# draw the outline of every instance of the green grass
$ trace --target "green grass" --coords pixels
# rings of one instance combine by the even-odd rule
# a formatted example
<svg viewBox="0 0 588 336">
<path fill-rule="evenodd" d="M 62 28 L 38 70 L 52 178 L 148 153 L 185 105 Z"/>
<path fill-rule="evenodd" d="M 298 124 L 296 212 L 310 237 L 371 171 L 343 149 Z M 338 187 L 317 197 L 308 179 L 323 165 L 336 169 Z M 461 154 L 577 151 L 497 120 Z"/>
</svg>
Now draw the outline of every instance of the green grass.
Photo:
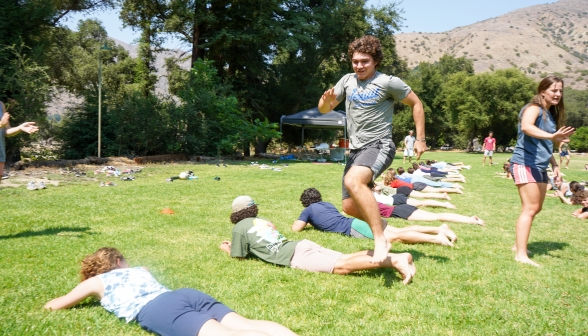
<svg viewBox="0 0 588 336">
<path fill-rule="evenodd" d="M 231 237 L 230 204 L 237 195 L 248 194 L 259 203 L 261 215 L 272 220 L 283 234 L 293 240 L 307 238 L 329 248 L 349 252 L 372 248 L 373 242 L 310 230 L 294 234 L 289 227 L 303 209 L 298 200 L 304 188 L 315 187 L 321 191 L 324 199 L 340 207 L 342 166 L 293 163 L 281 172 L 260 169 L 236 162 L 225 168 L 208 165 L 154 165 L 147 168 L 132 182 L 119 182 L 117 187 L 99 188 L 97 182 L 66 183 L 61 186 L 32 192 L 22 188 L 1 190 L 2 220 L 0 229 L 0 334 L 15 335 L 88 335 L 145 334 L 136 323 L 127 324 L 102 309 L 96 301 L 88 300 L 72 309 L 54 312 L 45 311 L 42 305 L 53 298 L 66 293 L 78 283 L 79 262 L 86 255 L 103 246 L 116 246 L 127 256 L 131 265 L 148 267 L 158 280 L 170 289 L 193 287 L 208 293 L 246 317 L 272 320 L 283 324 L 302 335 L 496 335 L 530 334 L 537 335 L 575 335 L 588 333 L 588 280 L 588 223 L 569 216 L 578 207 L 561 204 L 556 198 L 548 198 L 532 229 L 529 247 L 534 260 L 544 266 L 540 269 L 515 263 L 513 259 L 514 225 L 520 210 L 520 201 L 512 180 L 493 178 L 509 155 L 497 154 L 494 161 L 501 165 L 481 167 L 482 155 L 440 152 L 426 154 L 424 158 L 466 162 L 475 166 L 464 173 L 468 181 L 465 194 L 451 196 L 459 214 L 478 215 L 486 221 L 486 227 L 463 224 L 449 224 L 460 237 L 456 249 L 433 245 L 394 245 L 393 252 L 412 252 L 418 269 L 412 285 L 402 285 L 398 274 L 390 270 L 367 271 L 348 276 L 310 273 L 271 265 L 252 259 L 242 261 L 230 258 L 218 249 L 220 242 Z M 573 156 L 567 180 L 588 180 L 588 172 L 581 170 L 588 158 Z M 164 182 L 165 178 L 188 169 L 200 177 L 195 181 Z M 172 208 L 176 215 L 159 215 L 164 206 Z M 389 220 L 395 226 L 406 226 L 407 221 Z M 402 159 L 397 157 L 393 166 L 401 166 Z M 218 174 L 222 181 L 213 181 Z"/>
</svg>

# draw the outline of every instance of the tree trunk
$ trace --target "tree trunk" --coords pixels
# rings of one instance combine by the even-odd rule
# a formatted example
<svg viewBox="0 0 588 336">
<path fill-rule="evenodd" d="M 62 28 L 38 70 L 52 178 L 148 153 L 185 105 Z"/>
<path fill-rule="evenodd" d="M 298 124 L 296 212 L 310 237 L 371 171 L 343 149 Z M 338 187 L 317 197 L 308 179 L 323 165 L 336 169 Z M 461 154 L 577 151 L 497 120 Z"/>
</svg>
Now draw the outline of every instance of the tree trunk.
<svg viewBox="0 0 588 336">
<path fill-rule="evenodd" d="M 244 157 L 249 157 L 251 156 L 250 145 L 249 143 L 246 143 L 243 148 L 243 153 Z"/>
<path fill-rule="evenodd" d="M 262 140 L 263 139 L 258 139 L 255 146 L 255 156 L 258 157 L 259 157 L 261 153 L 266 153 L 267 151 L 267 147 L 271 141 L 271 139 L 266 141 Z"/>
</svg>

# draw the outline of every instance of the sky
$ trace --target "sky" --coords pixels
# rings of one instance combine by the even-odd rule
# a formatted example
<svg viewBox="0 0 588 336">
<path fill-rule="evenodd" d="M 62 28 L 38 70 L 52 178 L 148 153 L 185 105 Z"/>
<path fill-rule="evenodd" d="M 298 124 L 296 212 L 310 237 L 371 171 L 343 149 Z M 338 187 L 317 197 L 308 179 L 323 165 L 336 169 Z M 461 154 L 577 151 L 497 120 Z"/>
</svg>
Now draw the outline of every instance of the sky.
<svg viewBox="0 0 588 336">
<path fill-rule="evenodd" d="M 447 31 L 460 26 L 464 26 L 490 18 L 499 16 L 520 8 L 541 4 L 551 3 L 556 1 L 531 0 L 410 0 L 404 0 L 397 7 L 405 11 L 402 15 L 404 20 L 401 32 L 427 32 L 434 33 Z M 71 29 L 76 30 L 78 20 L 88 18 L 97 18 L 102 22 L 110 37 L 120 40 L 126 43 L 133 44 L 139 36 L 139 32 L 135 32 L 128 28 L 123 28 L 122 23 L 119 19 L 117 10 L 95 12 L 85 16 L 78 14 L 67 16 L 65 24 Z M 169 38 L 164 47 L 170 48 L 187 49 L 177 39 Z M 384 5 L 395 1 L 385 0 L 368 0 L 368 5 Z"/>
</svg>

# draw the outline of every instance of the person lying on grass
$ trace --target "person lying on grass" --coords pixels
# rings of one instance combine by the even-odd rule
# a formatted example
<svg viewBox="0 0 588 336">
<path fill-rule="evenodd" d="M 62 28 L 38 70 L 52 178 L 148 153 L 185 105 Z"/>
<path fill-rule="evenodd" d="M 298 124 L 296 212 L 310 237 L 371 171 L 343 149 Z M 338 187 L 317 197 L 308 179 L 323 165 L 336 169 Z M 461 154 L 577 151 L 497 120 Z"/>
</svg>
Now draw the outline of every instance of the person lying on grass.
<svg viewBox="0 0 588 336">
<path fill-rule="evenodd" d="M 322 197 L 319 191 L 314 188 L 308 188 L 301 194 L 300 201 L 305 208 L 291 227 L 293 231 L 297 232 L 301 231 L 307 226 L 311 226 L 321 231 L 338 233 L 357 238 L 366 238 L 373 239 L 373 235 L 368 224 L 365 222 L 356 218 L 345 217 L 337 210 L 333 204 L 322 201 Z M 390 243 L 401 242 L 406 244 L 421 243 L 425 243 L 438 244 L 452 247 L 458 236 L 445 224 L 438 227 L 417 226 L 413 226 L 398 228 L 388 225 L 387 220 L 381 219 L 384 235 Z"/>
<path fill-rule="evenodd" d="M 381 217 L 388 218 L 398 218 L 413 221 L 441 221 L 461 223 L 474 224 L 484 226 L 485 222 L 477 216 L 467 216 L 450 213 L 434 213 L 421 210 L 414 206 L 407 204 L 403 204 L 395 206 L 390 206 L 382 203 L 378 203 Z"/>
<path fill-rule="evenodd" d="M 372 189 L 372 193 L 378 203 L 381 203 L 389 205 L 394 205 L 407 204 L 412 205 L 416 207 L 441 207 L 451 209 L 456 209 L 456 206 L 448 202 L 442 202 L 434 200 L 418 200 L 414 198 L 409 197 L 411 190 L 407 187 L 402 187 L 397 189 L 396 194 L 392 195 L 385 195 L 381 193 L 381 186 L 375 185 Z M 398 190 L 401 189 L 400 192 Z M 408 195 L 406 194 L 408 191 Z"/>
<path fill-rule="evenodd" d="M 588 217 L 588 190 L 583 190 L 578 193 L 578 196 L 577 196 L 581 203 L 582 207 L 581 209 L 578 209 L 572 213 L 572 217 L 573 216 L 580 219 L 587 219 Z"/>
<path fill-rule="evenodd" d="M 402 186 L 406 186 L 412 189 L 420 192 L 429 193 L 456 193 L 463 194 L 462 190 L 458 188 L 444 187 L 440 187 L 450 185 L 452 184 L 445 182 L 436 182 L 428 180 L 422 176 L 422 180 L 414 181 L 418 177 L 413 177 L 412 183 L 404 182 L 397 178 L 396 169 L 391 168 L 386 171 L 383 177 L 385 185 L 394 188 L 398 188 Z"/>
<path fill-rule="evenodd" d="M 570 205 L 581 205 L 582 199 L 578 197 L 580 192 L 584 190 L 584 186 L 576 181 L 567 182 L 563 182 L 562 178 L 558 178 L 560 179 L 555 179 L 553 184 L 556 189 L 552 195 L 548 193 L 545 195 L 552 197 L 558 197 L 562 203 Z"/>
<path fill-rule="evenodd" d="M 219 248 L 232 257 L 241 259 L 251 254 L 265 262 L 313 272 L 320 272 L 344 275 L 357 271 L 381 268 L 394 268 L 400 273 L 404 284 L 408 284 L 417 271 L 410 253 L 388 253 L 386 258 L 380 262 L 372 262 L 373 251 L 362 251 L 350 254 L 346 254 L 325 248 L 309 240 L 291 241 L 279 233 L 271 221 L 258 217 L 258 207 L 250 196 L 239 196 L 232 202 L 232 212 L 230 219 L 234 226 L 232 230 L 232 241 L 223 241 Z"/>
<path fill-rule="evenodd" d="M 126 322 L 137 321 L 143 329 L 160 335 L 197 336 L 241 335 L 245 336 L 280 335 L 297 335 L 285 327 L 275 322 L 244 318 L 210 296 L 197 290 L 187 288 L 171 291 L 155 280 L 148 270 L 142 267 L 130 268 L 124 256 L 114 248 L 105 247 L 86 257 L 82 260 L 81 277 L 82 282 L 67 294 L 48 302 L 44 307 L 51 310 L 55 310 L 72 307 L 88 297 L 95 297 L 107 311 L 114 313 L 118 318 L 124 318 Z"/>
<path fill-rule="evenodd" d="M 466 183 L 465 177 L 460 174 L 455 172 L 451 173 L 446 172 L 432 171 L 436 168 L 427 168 L 422 161 L 419 165 L 415 162 L 412 166 L 414 170 L 413 174 L 413 178 L 418 177 L 427 177 L 440 178 L 440 182 L 461 182 Z"/>
</svg>

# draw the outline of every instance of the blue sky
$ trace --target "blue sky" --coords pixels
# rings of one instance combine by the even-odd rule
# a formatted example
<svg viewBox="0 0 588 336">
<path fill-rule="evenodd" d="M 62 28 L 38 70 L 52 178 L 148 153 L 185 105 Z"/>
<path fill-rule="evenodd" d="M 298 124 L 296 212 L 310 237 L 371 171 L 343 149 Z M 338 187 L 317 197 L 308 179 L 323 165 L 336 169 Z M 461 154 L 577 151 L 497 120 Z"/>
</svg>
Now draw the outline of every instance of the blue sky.
<svg viewBox="0 0 588 336">
<path fill-rule="evenodd" d="M 489 1 L 481 0 L 404 0 L 398 7 L 404 10 L 404 20 L 402 32 L 443 32 L 459 26 L 465 26 L 476 22 L 507 13 L 516 9 L 534 5 L 550 3 L 556 1 L 532 0 L 493 0 Z M 110 36 L 127 43 L 132 43 L 140 35 L 128 28 L 122 28 L 122 24 L 118 18 L 118 10 L 96 12 L 86 16 L 80 15 L 69 15 L 65 24 L 70 28 L 76 30 L 78 20 L 86 18 L 97 18 L 102 22 Z M 169 48 L 183 48 L 178 40 L 169 39 L 165 46 Z M 367 0 L 370 5 L 386 4 L 394 1 L 384 0 Z"/>
</svg>

